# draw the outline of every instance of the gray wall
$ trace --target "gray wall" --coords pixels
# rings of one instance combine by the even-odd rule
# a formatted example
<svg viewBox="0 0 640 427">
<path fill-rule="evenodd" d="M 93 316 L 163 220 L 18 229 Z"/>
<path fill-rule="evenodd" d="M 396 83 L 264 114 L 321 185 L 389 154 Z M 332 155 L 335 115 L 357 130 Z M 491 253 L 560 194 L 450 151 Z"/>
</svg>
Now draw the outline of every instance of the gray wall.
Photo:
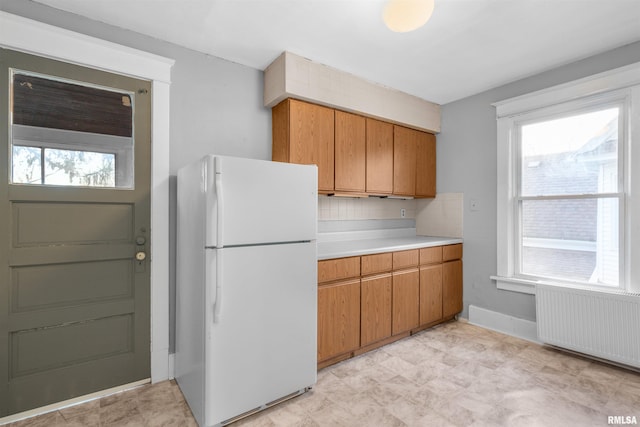
<svg viewBox="0 0 640 427">
<path fill-rule="evenodd" d="M 498 290 L 489 277 L 496 274 L 497 190 L 497 132 L 495 113 L 492 103 L 640 61 L 640 42 L 628 45 L 466 98 L 442 106 L 442 132 L 438 135 L 437 154 L 438 165 L 437 176 L 437 192 L 464 192 L 464 307 L 463 317 L 468 317 L 468 308 L 470 304 L 527 320 L 535 320 L 535 302 L 533 296 L 507 291 Z M 479 211 L 470 211 L 469 205 L 470 198 L 479 201 Z"/>
<path fill-rule="evenodd" d="M 221 154 L 261 159 L 271 159 L 271 119 L 270 110 L 262 106 L 263 84 L 263 72 L 132 32 L 81 17 L 26 0 L 0 0 L 0 10 L 70 30 L 174 59 L 175 63 L 171 71 L 170 143 L 170 225 L 170 352 L 174 350 L 175 282 L 175 206 L 176 172 L 180 167 L 209 153 Z"/>
<path fill-rule="evenodd" d="M 442 131 L 438 138 L 438 192 L 463 192 L 465 197 L 464 228 L 465 249 L 464 260 L 464 290 L 465 310 L 462 316 L 467 317 L 469 304 L 530 320 L 535 318 L 534 297 L 506 291 L 498 291 L 489 276 L 496 273 L 496 128 L 495 111 L 491 103 L 583 77 L 613 68 L 640 61 L 640 43 L 635 43 L 464 99 L 444 105 L 442 111 Z M 93 21 L 25 0 L 0 0 L 0 10 L 175 59 L 172 73 L 170 126 L 171 130 L 171 173 L 174 177 L 178 168 L 206 153 L 215 153 L 263 159 L 271 157 L 271 135 L 270 112 L 262 106 L 262 72 L 135 33 Z M 175 246 L 175 178 L 172 182 L 170 245 Z M 175 312 L 175 262 L 172 261 L 170 286 L 171 313 Z M 467 208 L 470 198 L 479 201 L 479 210 L 472 212 Z M 170 342 L 173 349 L 173 328 Z M 176 259 L 173 251 L 170 259 Z"/>
</svg>

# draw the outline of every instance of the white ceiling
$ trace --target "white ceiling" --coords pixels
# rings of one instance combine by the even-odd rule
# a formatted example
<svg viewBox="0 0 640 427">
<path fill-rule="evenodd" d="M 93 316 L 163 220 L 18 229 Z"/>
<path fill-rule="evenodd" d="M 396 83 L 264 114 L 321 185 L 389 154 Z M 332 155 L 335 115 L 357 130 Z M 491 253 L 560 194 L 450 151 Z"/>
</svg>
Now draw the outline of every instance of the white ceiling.
<svg viewBox="0 0 640 427">
<path fill-rule="evenodd" d="M 583 58 L 640 40 L 640 0 L 437 0 L 432 18 L 423 28 L 411 33 L 392 33 L 381 20 L 385 0 L 35 0 L 48 5 L 262 70 L 285 50 L 381 84 L 442 104 L 461 98 Z"/>
</svg>

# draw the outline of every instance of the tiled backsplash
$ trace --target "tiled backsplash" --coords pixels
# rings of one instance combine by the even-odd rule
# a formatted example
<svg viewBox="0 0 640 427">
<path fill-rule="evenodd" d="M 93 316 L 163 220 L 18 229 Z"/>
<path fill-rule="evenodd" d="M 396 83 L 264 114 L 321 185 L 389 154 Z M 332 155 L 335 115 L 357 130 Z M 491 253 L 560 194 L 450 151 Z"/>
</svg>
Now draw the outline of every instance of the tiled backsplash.
<svg viewBox="0 0 640 427">
<path fill-rule="evenodd" d="M 318 201 L 318 220 L 323 221 L 346 221 L 347 227 L 349 223 L 355 220 L 398 220 L 403 218 L 400 210 L 404 209 L 404 220 L 415 220 L 415 227 L 418 235 L 463 238 L 463 193 L 438 193 L 434 199 L 406 199 L 378 198 L 350 198 L 319 196 Z"/>
<path fill-rule="evenodd" d="M 320 196 L 318 199 L 318 219 L 322 221 L 339 220 L 343 220 L 398 219 L 403 218 L 401 210 L 404 209 L 404 218 L 411 219 L 416 219 L 416 200 L 410 199 L 368 198 L 354 198 L 332 197 Z"/>
</svg>

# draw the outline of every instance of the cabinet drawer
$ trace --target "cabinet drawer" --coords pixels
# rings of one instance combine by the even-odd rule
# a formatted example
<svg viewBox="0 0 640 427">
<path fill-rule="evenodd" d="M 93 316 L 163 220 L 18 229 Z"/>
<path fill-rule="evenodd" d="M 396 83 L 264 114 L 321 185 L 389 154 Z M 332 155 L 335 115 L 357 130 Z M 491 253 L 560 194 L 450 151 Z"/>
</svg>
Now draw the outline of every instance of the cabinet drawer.
<svg viewBox="0 0 640 427">
<path fill-rule="evenodd" d="M 462 259 L 463 251 L 462 244 L 456 244 L 452 245 L 447 245 L 442 247 L 443 253 L 443 261 L 447 261 L 459 259 Z"/>
<path fill-rule="evenodd" d="M 386 272 L 390 272 L 392 269 L 392 253 L 381 253 L 383 254 L 367 255 L 361 257 L 361 273 L 363 276 L 373 274 Z"/>
<path fill-rule="evenodd" d="M 330 282 L 332 281 L 360 276 L 360 257 L 349 257 L 347 258 L 342 258 L 319 261 L 318 264 L 318 283 Z"/>
<path fill-rule="evenodd" d="M 443 251 L 442 246 L 437 246 L 435 247 L 429 247 L 420 249 L 420 255 L 419 257 L 420 261 L 420 265 L 441 263 L 443 258 Z"/>
<path fill-rule="evenodd" d="M 405 268 L 415 267 L 418 266 L 419 260 L 419 250 L 415 249 L 417 250 L 412 250 L 396 252 L 393 252 L 393 270 L 397 270 Z"/>
</svg>

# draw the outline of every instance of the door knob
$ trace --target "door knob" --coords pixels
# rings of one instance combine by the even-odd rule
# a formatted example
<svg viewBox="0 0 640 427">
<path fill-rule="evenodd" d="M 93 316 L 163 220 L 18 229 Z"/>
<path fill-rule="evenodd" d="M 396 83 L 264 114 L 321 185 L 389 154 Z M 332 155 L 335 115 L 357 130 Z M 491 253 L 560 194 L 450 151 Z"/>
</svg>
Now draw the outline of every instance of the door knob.
<svg viewBox="0 0 640 427">
<path fill-rule="evenodd" d="M 135 256 L 136 260 L 141 261 L 145 260 L 146 258 L 146 253 L 142 251 L 140 251 L 135 254 Z"/>
</svg>

